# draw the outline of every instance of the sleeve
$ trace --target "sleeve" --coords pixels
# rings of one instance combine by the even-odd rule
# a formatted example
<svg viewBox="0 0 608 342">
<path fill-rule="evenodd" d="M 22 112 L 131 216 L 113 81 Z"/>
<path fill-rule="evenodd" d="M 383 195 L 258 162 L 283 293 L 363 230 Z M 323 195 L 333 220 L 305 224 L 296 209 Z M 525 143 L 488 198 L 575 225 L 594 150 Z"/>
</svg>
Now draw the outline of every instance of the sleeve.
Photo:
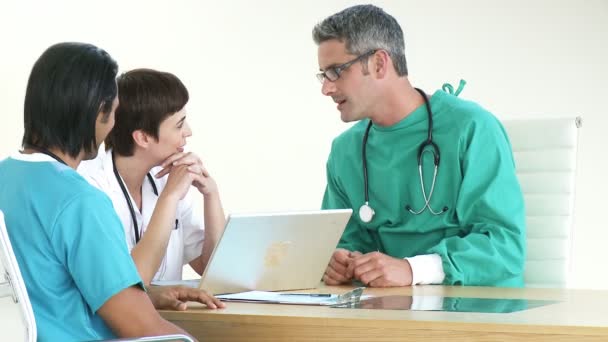
<svg viewBox="0 0 608 342">
<path fill-rule="evenodd" d="M 327 183 L 322 204 L 322 209 L 351 209 L 352 205 L 344 192 L 335 176 L 336 174 L 333 169 L 332 155 L 333 153 L 333 147 L 326 165 Z M 364 252 L 360 236 L 361 228 L 356 220 L 353 209 L 353 213 L 338 244 L 337 248 L 342 248 L 351 251 L 357 251 Z"/>
<path fill-rule="evenodd" d="M 122 225 L 106 195 L 100 192 L 80 195 L 70 201 L 58 216 L 51 237 L 51 242 L 56 254 L 72 276 L 72 278 L 92 312 L 96 312 L 107 300 L 124 289 L 136 285 L 145 290 L 144 286 L 133 261 L 125 245 Z"/>
<path fill-rule="evenodd" d="M 204 241 L 204 221 L 201 212 L 203 210 L 196 210 L 191 192 L 190 191 L 180 203 L 178 218 L 180 220 L 179 224 L 183 230 L 183 235 L 184 251 L 182 264 L 185 265 L 201 255 Z"/>
<path fill-rule="evenodd" d="M 435 284 L 441 284 L 445 278 L 445 274 L 443 270 L 442 259 L 438 254 L 430 254 L 426 255 L 419 255 L 409 258 L 404 258 L 409 262 L 412 272 L 412 285 Z"/>
<path fill-rule="evenodd" d="M 521 286 L 525 255 L 525 221 L 523 195 L 516 176 L 511 147 L 505 132 L 498 120 L 493 118 L 474 124 L 461 140 L 461 165 L 463 177 L 456 205 L 456 213 L 465 234 L 446 238 L 428 251 L 441 255 L 445 275 L 444 284 L 456 285 Z"/>
</svg>

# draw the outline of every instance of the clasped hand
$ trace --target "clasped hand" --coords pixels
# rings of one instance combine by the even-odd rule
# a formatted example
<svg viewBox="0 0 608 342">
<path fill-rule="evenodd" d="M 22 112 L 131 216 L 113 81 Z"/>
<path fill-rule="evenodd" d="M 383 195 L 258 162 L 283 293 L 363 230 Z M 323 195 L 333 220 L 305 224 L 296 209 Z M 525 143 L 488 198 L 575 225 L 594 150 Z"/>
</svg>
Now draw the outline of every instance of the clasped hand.
<svg viewBox="0 0 608 342">
<path fill-rule="evenodd" d="M 180 195 L 180 199 L 184 197 L 190 185 L 194 186 L 206 197 L 218 194 L 218 189 L 215 181 L 204 166 L 200 158 L 195 154 L 191 152 L 179 152 L 169 156 L 160 166 L 163 168 L 154 176 L 159 179 L 169 173 L 169 177 L 165 189 L 175 190 Z"/>
<path fill-rule="evenodd" d="M 337 285 L 347 283 L 357 279 L 367 286 L 374 287 L 387 287 L 408 286 L 412 284 L 412 271 L 409 262 L 404 259 L 395 258 L 379 252 L 373 252 L 365 254 L 358 252 L 353 252 L 343 249 L 337 249 L 333 254 L 323 278 L 324 282 L 328 285 Z"/>
</svg>

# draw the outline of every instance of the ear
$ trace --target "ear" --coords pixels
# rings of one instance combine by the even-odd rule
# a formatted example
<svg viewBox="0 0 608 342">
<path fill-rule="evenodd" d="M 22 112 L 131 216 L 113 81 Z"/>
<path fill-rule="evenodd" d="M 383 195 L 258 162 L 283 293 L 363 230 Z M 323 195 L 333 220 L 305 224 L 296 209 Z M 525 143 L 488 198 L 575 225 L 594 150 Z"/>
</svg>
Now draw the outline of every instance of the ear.
<svg viewBox="0 0 608 342">
<path fill-rule="evenodd" d="M 390 57 L 387 51 L 383 50 L 378 50 L 372 57 L 372 63 L 373 73 L 378 79 L 382 79 L 386 77 L 390 67 L 392 65 Z"/>
<path fill-rule="evenodd" d="M 134 140 L 135 145 L 143 148 L 147 148 L 150 144 L 152 139 L 153 138 L 143 131 L 144 130 L 138 129 L 140 130 L 135 130 L 132 134 L 133 142 Z"/>
</svg>

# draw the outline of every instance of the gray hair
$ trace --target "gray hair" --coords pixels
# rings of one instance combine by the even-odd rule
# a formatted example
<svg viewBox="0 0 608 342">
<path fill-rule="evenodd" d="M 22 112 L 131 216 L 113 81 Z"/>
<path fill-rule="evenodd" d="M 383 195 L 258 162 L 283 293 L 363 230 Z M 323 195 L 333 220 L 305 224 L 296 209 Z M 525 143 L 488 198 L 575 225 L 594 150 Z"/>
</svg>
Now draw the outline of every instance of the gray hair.
<svg viewBox="0 0 608 342">
<path fill-rule="evenodd" d="M 313 32 L 313 39 L 317 45 L 325 41 L 335 39 L 345 43 L 348 53 L 355 55 L 360 55 L 375 49 L 381 49 L 387 51 L 391 57 L 396 71 L 399 76 L 404 76 L 408 75 L 403 34 L 401 27 L 393 17 L 380 8 L 372 5 L 357 5 L 345 9 L 328 17 L 314 27 Z"/>
</svg>

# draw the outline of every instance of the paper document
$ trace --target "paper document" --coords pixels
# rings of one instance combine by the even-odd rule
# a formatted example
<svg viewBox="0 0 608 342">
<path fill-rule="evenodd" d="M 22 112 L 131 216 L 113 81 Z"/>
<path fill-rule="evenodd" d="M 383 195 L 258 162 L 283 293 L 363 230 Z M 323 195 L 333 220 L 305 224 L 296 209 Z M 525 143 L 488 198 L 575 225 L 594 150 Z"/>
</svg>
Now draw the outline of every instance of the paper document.
<svg viewBox="0 0 608 342">
<path fill-rule="evenodd" d="M 311 305 L 333 305 L 337 304 L 339 295 L 333 294 L 314 294 L 316 293 L 307 294 L 301 293 L 293 294 L 282 292 L 252 291 L 238 293 L 221 295 L 216 296 L 218 299 L 228 301 L 253 302 L 275 304 L 288 304 Z"/>
</svg>

